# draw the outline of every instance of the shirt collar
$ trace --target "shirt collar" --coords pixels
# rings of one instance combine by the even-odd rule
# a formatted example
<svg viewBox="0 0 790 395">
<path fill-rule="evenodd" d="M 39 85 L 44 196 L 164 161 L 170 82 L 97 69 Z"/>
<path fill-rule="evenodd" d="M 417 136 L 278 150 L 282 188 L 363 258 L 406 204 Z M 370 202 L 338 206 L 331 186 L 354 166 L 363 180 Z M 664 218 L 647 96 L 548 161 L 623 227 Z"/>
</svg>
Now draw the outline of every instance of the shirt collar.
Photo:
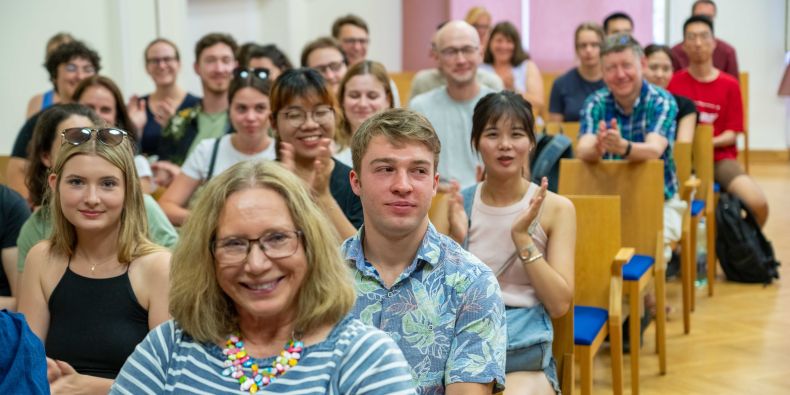
<svg viewBox="0 0 790 395">
<path fill-rule="evenodd" d="M 442 251 L 441 247 L 442 243 L 441 236 L 434 226 L 429 222 L 426 232 L 418 248 L 414 258 L 410 265 L 404 271 L 400 278 L 407 277 L 421 266 L 421 264 L 427 264 L 435 267 L 440 262 L 442 255 Z M 354 267 L 361 272 L 373 276 L 375 272 L 375 268 L 366 260 L 362 241 L 364 240 L 364 224 L 353 237 L 350 238 L 345 242 L 343 247 L 346 259 L 353 262 Z"/>
</svg>

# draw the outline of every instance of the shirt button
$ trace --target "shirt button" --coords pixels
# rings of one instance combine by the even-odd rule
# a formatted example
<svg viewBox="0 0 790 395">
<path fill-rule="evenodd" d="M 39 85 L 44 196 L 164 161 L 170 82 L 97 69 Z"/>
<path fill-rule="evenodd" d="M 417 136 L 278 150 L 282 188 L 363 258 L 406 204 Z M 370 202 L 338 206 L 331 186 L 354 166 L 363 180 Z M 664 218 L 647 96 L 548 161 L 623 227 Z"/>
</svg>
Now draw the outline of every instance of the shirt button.
<svg viewBox="0 0 790 395">
<path fill-rule="evenodd" d="M 389 298 L 393 297 L 394 293 L 391 291 L 390 290 L 387 294 L 387 295 Z"/>
</svg>

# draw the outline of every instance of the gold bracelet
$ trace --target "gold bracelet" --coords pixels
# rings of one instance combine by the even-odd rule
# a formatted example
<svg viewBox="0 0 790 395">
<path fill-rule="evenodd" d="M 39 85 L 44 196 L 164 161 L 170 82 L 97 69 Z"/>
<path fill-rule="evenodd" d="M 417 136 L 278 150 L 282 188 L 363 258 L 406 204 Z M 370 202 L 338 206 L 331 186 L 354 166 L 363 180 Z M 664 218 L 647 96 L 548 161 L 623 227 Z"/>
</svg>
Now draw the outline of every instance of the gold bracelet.
<svg viewBox="0 0 790 395">
<path fill-rule="evenodd" d="M 522 261 L 524 265 L 527 265 L 532 263 L 538 260 L 539 259 L 543 258 L 543 255 L 544 254 L 540 253 L 532 257 L 525 261 Z"/>
</svg>

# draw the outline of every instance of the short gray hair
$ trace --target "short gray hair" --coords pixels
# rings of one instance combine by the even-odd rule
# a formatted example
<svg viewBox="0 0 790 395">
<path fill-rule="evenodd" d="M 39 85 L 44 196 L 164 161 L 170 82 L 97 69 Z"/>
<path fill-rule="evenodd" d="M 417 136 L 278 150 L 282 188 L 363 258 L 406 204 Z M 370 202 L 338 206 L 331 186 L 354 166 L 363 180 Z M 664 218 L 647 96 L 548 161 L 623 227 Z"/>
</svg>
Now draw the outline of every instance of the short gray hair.
<svg viewBox="0 0 790 395">
<path fill-rule="evenodd" d="M 644 57 L 644 53 L 639 43 L 629 33 L 621 33 L 606 37 L 601 47 L 600 54 L 601 57 L 611 53 L 621 52 L 627 49 L 631 49 L 638 58 Z"/>
</svg>

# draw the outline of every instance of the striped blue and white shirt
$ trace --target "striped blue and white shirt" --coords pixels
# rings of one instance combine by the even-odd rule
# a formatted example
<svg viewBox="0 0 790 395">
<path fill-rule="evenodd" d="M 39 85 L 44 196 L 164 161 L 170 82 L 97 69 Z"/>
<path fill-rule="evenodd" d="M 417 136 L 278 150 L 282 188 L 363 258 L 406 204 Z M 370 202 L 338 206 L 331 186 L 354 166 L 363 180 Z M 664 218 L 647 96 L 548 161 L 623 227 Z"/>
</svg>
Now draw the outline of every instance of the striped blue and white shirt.
<svg viewBox="0 0 790 395">
<path fill-rule="evenodd" d="M 311 394 L 415 394 L 407 364 L 397 345 L 384 333 L 348 316 L 335 326 L 324 341 L 306 347 L 298 364 L 267 386 L 259 389 L 258 394 L 288 393 Z M 222 375 L 224 356 L 220 347 L 215 344 L 197 342 L 174 321 L 170 320 L 151 331 L 125 363 L 111 390 L 110 394 L 159 394 L 163 393 L 242 394 L 238 380 Z M 255 360 L 259 366 L 270 366 L 274 358 Z M 251 371 L 245 367 L 246 376 L 251 376 Z"/>
</svg>

